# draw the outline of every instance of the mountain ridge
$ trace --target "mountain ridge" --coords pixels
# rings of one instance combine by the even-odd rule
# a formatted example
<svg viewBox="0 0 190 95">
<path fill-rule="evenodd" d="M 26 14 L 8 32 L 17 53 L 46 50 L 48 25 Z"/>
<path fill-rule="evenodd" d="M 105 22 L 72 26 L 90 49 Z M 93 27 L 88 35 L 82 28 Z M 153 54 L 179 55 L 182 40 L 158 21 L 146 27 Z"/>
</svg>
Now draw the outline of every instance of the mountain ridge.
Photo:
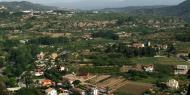
<svg viewBox="0 0 190 95">
<path fill-rule="evenodd" d="M 14 1 L 6 2 L 2 1 L 4 2 L 0 2 L 0 6 L 3 6 L 7 8 L 7 10 L 12 11 L 16 11 L 31 10 L 39 10 L 37 11 L 46 10 L 52 10 L 57 9 L 57 7 L 51 6 L 47 6 L 35 3 L 33 3 L 26 1 Z"/>
<path fill-rule="evenodd" d="M 134 14 L 145 15 L 154 15 L 169 16 L 176 16 L 184 19 L 185 20 L 190 21 L 190 0 L 187 0 L 177 5 L 167 6 L 154 6 L 150 7 L 152 6 L 147 7 L 149 6 L 145 7 L 147 6 L 143 7 L 138 7 L 131 9 L 131 7 L 119 8 L 110 8 L 101 10 L 101 11 L 105 11 L 120 12 L 125 12 L 129 14 L 133 14 L 134 16 Z"/>
</svg>

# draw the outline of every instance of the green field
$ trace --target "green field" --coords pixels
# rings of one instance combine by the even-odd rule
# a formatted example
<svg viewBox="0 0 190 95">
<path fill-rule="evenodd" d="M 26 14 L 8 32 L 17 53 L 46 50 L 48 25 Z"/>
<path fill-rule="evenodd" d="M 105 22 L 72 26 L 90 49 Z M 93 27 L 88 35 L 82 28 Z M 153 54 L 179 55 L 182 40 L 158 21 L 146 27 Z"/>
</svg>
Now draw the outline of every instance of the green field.
<svg viewBox="0 0 190 95">
<path fill-rule="evenodd" d="M 178 58 L 170 57 L 171 58 L 165 57 L 156 58 L 154 57 L 140 57 L 138 58 L 132 58 L 130 59 L 133 64 L 165 64 L 169 65 L 184 64 L 189 64 L 185 61 L 183 61 L 176 59 Z"/>
<path fill-rule="evenodd" d="M 177 42 L 176 45 L 177 51 L 181 53 L 181 52 L 184 53 L 189 53 L 190 51 L 190 42 Z"/>
</svg>

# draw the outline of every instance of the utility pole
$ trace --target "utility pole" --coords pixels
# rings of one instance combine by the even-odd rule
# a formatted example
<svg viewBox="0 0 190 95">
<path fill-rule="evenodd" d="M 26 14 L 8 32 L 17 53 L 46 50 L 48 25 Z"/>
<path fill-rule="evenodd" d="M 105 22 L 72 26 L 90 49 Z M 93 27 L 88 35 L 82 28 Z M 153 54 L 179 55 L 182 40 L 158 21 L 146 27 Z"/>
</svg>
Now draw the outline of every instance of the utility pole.
<svg viewBox="0 0 190 95">
<path fill-rule="evenodd" d="M 187 95 L 190 95 L 190 83 L 189 85 Z"/>
<path fill-rule="evenodd" d="M 187 95 L 190 95 L 190 84 L 189 82 L 189 86 L 187 91 Z M 190 69 L 187 74 L 188 74 L 188 78 L 190 82 L 190 80 Z"/>
</svg>

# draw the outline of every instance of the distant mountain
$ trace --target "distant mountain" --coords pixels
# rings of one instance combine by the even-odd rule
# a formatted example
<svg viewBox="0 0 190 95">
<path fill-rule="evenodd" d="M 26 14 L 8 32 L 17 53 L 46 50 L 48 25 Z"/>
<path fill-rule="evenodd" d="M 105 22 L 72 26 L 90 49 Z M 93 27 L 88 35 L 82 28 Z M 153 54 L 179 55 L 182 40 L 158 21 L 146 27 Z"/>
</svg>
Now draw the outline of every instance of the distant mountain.
<svg viewBox="0 0 190 95">
<path fill-rule="evenodd" d="M 120 12 L 126 12 L 130 14 L 151 15 L 155 15 L 170 16 L 177 16 L 189 21 L 190 21 L 190 0 L 187 0 L 183 2 L 178 5 L 172 6 L 153 6 L 137 7 L 133 7 L 117 8 L 112 8 L 104 9 L 101 11 L 105 11 Z"/>
<path fill-rule="evenodd" d="M 57 9 L 57 7 L 47 6 L 43 6 L 45 5 L 30 3 L 32 2 L 23 1 L 17 2 L 19 1 L 14 1 L 12 2 L 0 2 L 0 7 L 3 6 L 7 8 L 8 10 L 12 11 L 16 11 L 31 10 L 38 10 L 39 11 L 44 10 L 48 10 Z"/>
<path fill-rule="evenodd" d="M 189 20 L 190 22 L 190 0 L 187 0 L 183 2 L 178 5 L 169 7 L 155 9 L 151 10 L 154 11 L 155 14 L 164 15 L 172 16 L 176 16 L 186 19 L 184 20 Z"/>
<path fill-rule="evenodd" d="M 143 10 L 148 9 L 153 9 L 157 8 L 168 7 L 167 5 L 161 5 L 159 6 L 132 6 L 120 8 L 108 8 L 102 9 L 99 11 L 110 12 L 127 12 L 128 13 L 133 12 L 138 10 L 142 10 L 143 8 Z"/>
</svg>

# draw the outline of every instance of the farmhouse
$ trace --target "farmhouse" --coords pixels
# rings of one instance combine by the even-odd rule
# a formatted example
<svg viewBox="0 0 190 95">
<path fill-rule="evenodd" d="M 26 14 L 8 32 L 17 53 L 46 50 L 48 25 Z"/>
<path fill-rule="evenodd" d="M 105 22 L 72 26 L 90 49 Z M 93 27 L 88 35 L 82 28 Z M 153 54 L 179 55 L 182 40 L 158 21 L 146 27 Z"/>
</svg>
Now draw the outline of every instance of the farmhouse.
<svg viewBox="0 0 190 95">
<path fill-rule="evenodd" d="M 21 89 L 21 87 L 14 87 L 12 88 L 7 88 L 7 90 L 11 92 L 15 92 Z"/>
<path fill-rule="evenodd" d="M 58 91 L 52 88 L 47 88 L 49 89 L 45 90 L 46 95 L 58 95 L 57 92 Z"/>
<path fill-rule="evenodd" d="M 154 70 L 154 66 L 152 65 L 147 65 L 143 66 L 144 71 L 147 72 L 153 72 Z"/>
<path fill-rule="evenodd" d="M 36 55 L 38 56 L 36 56 L 38 60 L 43 60 L 45 55 L 43 52 L 39 52 L 41 53 Z"/>
<path fill-rule="evenodd" d="M 145 45 L 140 43 L 134 43 L 133 42 L 132 47 L 137 48 L 141 48 L 145 47 Z"/>
<path fill-rule="evenodd" d="M 0 10 L 6 10 L 8 8 L 2 5 L 0 5 Z"/>
<path fill-rule="evenodd" d="M 175 67 L 174 74 L 176 75 L 181 74 L 179 75 L 183 75 L 187 74 L 188 70 L 189 70 L 187 65 L 178 65 Z"/>
<path fill-rule="evenodd" d="M 176 79 L 173 79 L 169 80 L 166 84 L 167 86 L 174 89 L 178 89 L 179 88 L 179 84 L 178 81 L 174 80 Z"/>
<path fill-rule="evenodd" d="M 34 75 L 38 77 L 44 75 L 44 72 L 41 70 L 39 69 L 35 71 L 34 74 Z"/>
<path fill-rule="evenodd" d="M 56 53 L 52 53 L 51 56 L 51 57 L 54 61 L 58 56 L 58 54 Z"/>
<path fill-rule="evenodd" d="M 41 80 L 39 83 L 43 86 L 50 86 L 54 84 L 53 81 L 52 81 L 48 79 L 44 79 L 46 80 Z"/>
</svg>

